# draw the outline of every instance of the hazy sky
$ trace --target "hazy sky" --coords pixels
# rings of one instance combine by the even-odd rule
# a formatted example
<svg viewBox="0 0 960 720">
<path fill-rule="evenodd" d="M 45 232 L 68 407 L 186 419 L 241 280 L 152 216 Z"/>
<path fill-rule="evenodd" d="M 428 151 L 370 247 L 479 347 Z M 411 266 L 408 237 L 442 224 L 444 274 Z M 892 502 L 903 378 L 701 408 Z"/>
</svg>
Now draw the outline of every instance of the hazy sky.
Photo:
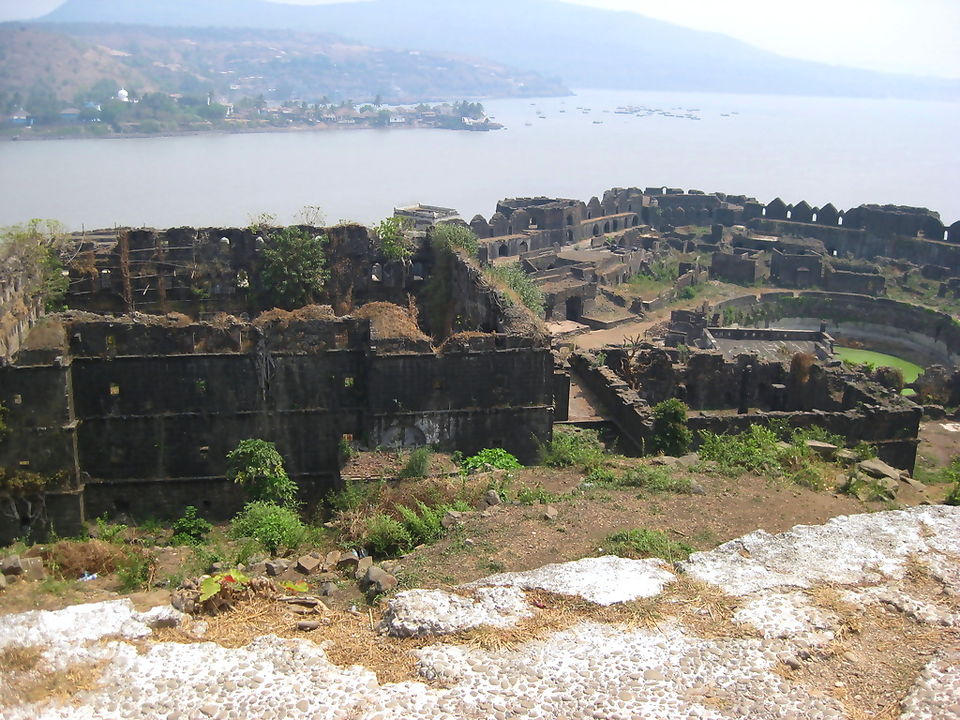
<svg viewBox="0 0 960 720">
<path fill-rule="evenodd" d="M 956 39 L 960 26 L 960 2 L 955 0 L 752 0 L 565 0 L 581 4 L 637 12 L 685 26 L 727 34 L 768 50 L 795 57 L 867 68 L 960 78 L 960 43 Z M 60 5 L 64 0 L 0 0 L 0 20 L 22 19 L 39 16 Z M 320 4 L 337 0 L 272 0 L 300 4 Z M 461 0 L 450 0 L 452 8 Z"/>
</svg>

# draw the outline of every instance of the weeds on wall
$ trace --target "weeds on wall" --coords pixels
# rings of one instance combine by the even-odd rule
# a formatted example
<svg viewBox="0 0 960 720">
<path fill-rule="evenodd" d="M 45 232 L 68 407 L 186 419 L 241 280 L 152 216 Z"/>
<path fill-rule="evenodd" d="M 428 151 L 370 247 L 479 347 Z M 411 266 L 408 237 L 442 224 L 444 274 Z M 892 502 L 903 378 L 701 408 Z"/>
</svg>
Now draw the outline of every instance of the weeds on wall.
<svg viewBox="0 0 960 720">
<path fill-rule="evenodd" d="M 535 282 L 522 268 L 517 262 L 512 264 L 493 265 L 484 267 L 484 273 L 495 284 L 501 284 L 514 294 L 519 302 L 525 306 L 535 315 L 539 317 L 543 315 L 545 303 L 543 292 Z"/>
</svg>

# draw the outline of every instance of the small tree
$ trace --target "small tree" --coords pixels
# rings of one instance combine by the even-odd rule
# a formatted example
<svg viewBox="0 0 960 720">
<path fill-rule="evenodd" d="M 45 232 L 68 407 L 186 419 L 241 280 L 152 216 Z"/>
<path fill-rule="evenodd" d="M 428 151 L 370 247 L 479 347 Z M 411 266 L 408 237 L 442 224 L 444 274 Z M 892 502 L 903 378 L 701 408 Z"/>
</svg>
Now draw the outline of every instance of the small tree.
<svg viewBox="0 0 960 720">
<path fill-rule="evenodd" d="M 283 459 L 273 443 L 260 439 L 248 439 L 240 442 L 235 449 L 227 455 L 227 478 L 243 486 L 252 500 L 286 506 L 295 506 L 298 487 L 295 482 L 288 477 L 283 465 Z"/>
<path fill-rule="evenodd" d="M 68 253 L 68 244 L 64 239 L 64 230 L 61 224 L 52 220 L 33 219 L 27 223 L 3 228 L 0 232 L 0 261 L 15 257 L 24 272 L 24 279 L 28 284 L 26 289 L 29 294 L 42 296 L 47 311 L 63 310 L 64 297 L 69 287 L 69 279 L 64 273 L 64 262 Z"/>
<path fill-rule="evenodd" d="M 261 274 L 262 291 L 267 302 L 288 310 L 315 302 L 322 292 L 328 276 L 326 265 L 326 250 L 327 238 L 323 235 L 316 235 L 305 230 L 290 227 L 276 230 L 270 234 L 269 243 L 263 248 L 263 266 Z"/>
<path fill-rule="evenodd" d="M 652 451 L 672 456 L 681 456 L 687 452 L 693 435 L 686 424 L 688 407 L 677 398 L 672 398 L 657 404 L 654 408 L 654 421 L 652 443 Z"/>
<path fill-rule="evenodd" d="M 394 217 L 388 217 L 381 221 L 374 229 L 380 249 L 388 260 L 395 261 L 403 261 L 410 257 L 412 250 L 410 243 L 404 235 L 404 231 L 408 228 L 409 222 L 408 218 Z"/>
</svg>

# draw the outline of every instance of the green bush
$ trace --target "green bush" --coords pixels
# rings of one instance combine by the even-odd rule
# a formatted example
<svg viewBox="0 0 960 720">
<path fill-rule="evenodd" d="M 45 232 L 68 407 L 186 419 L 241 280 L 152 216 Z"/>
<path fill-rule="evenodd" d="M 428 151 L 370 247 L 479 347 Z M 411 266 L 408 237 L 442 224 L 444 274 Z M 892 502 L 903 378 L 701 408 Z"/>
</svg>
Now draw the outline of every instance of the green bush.
<svg viewBox="0 0 960 720">
<path fill-rule="evenodd" d="M 117 573 L 120 584 L 120 592 L 125 593 L 132 592 L 142 589 L 148 582 L 153 563 L 150 558 L 138 551 L 130 551 L 125 553 L 117 568 Z"/>
<path fill-rule="evenodd" d="M 174 534 L 171 540 L 172 545 L 195 545 L 203 542 L 212 529 L 213 525 L 198 515 L 198 509 L 194 506 L 187 506 L 182 517 L 173 523 L 172 527 Z"/>
<path fill-rule="evenodd" d="M 441 523 L 443 517 L 447 510 L 445 506 L 430 507 L 418 500 L 416 501 L 417 511 L 404 506 L 398 506 L 397 510 L 401 516 L 401 523 L 409 536 L 412 546 L 432 543 L 439 539 L 444 533 L 444 529 Z"/>
<path fill-rule="evenodd" d="M 227 478 L 243 486 L 252 501 L 277 504 L 290 507 L 295 506 L 298 487 L 294 481 L 289 478 L 284 468 L 283 459 L 273 443 L 260 439 L 247 439 L 241 441 L 227 456 Z"/>
<path fill-rule="evenodd" d="M 660 531 L 641 529 L 632 529 L 617 532 L 607 537 L 602 546 L 612 554 L 624 557 L 637 558 L 658 557 L 670 562 L 686 560 L 693 551 L 692 547 L 682 542 L 671 540 L 667 535 Z"/>
<path fill-rule="evenodd" d="M 502 448 L 490 448 L 482 450 L 474 455 L 463 459 L 460 465 L 460 473 L 466 474 L 494 469 L 501 469 L 506 470 L 519 469 L 523 467 L 516 457 Z"/>
<path fill-rule="evenodd" d="M 660 453 L 672 456 L 680 456 L 687 453 L 692 439 L 692 434 L 686 424 L 688 408 L 683 402 L 676 398 L 672 398 L 657 404 L 654 408 L 654 420 L 651 450 L 655 453 Z"/>
<path fill-rule="evenodd" d="M 256 501 L 249 503 L 231 522 L 230 534 L 235 538 L 246 537 L 255 538 L 270 554 L 276 554 L 280 548 L 293 548 L 300 544 L 307 530 L 294 510 L 273 503 Z"/>
<path fill-rule="evenodd" d="M 432 451 L 426 447 L 420 447 L 412 451 L 405 465 L 398 475 L 402 478 L 425 478 L 429 473 L 432 456 Z"/>
<path fill-rule="evenodd" d="M 408 548 L 412 546 L 412 541 L 405 527 L 397 520 L 385 514 L 373 515 L 367 522 L 363 545 L 374 557 L 388 557 L 403 553 Z"/>
<path fill-rule="evenodd" d="M 592 469 L 596 467 L 605 459 L 605 449 L 596 431 L 563 426 L 554 427 L 553 437 L 549 444 L 540 448 L 541 464 L 551 467 L 568 467 L 579 465 L 587 469 Z"/>
</svg>

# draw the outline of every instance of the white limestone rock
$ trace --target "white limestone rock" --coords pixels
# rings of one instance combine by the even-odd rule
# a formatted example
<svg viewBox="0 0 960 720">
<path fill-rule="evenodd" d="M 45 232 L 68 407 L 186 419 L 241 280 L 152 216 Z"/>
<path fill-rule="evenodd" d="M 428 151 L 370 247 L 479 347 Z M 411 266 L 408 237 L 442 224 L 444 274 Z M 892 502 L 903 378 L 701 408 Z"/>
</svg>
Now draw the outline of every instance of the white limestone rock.
<svg viewBox="0 0 960 720">
<path fill-rule="evenodd" d="M 676 579 L 666 562 L 655 558 L 639 560 L 610 556 L 603 556 L 564 563 L 550 564 L 535 570 L 499 574 L 487 577 L 470 584 L 465 587 L 496 586 L 511 586 L 530 590 L 539 589 L 563 595 L 578 596 L 596 604 L 605 606 L 655 596 L 661 593 L 665 585 Z"/>
<path fill-rule="evenodd" d="M 381 627 L 387 634 L 397 637 L 421 637 L 456 633 L 485 625 L 495 627 L 508 627 L 533 614 L 532 608 L 527 604 L 521 589 L 509 587 L 477 588 L 472 599 L 439 590 L 412 590 L 399 593 L 389 600 Z"/>
</svg>

